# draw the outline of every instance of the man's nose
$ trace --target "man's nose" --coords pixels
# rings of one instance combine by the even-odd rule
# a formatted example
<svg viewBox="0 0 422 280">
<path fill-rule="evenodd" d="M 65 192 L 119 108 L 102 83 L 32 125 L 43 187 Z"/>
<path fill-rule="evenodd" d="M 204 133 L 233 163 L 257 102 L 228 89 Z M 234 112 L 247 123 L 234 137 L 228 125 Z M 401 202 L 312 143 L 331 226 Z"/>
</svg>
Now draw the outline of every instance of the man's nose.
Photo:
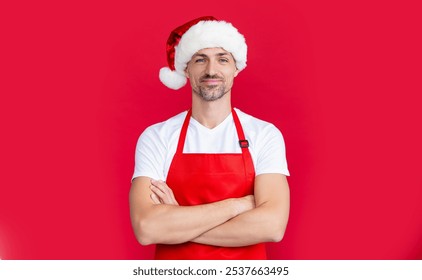
<svg viewBox="0 0 422 280">
<path fill-rule="evenodd" d="M 215 62 L 211 60 L 209 61 L 208 62 L 206 66 L 206 74 L 210 75 L 211 76 L 215 75 L 217 72 L 217 68 L 216 68 L 217 66 Z"/>
</svg>

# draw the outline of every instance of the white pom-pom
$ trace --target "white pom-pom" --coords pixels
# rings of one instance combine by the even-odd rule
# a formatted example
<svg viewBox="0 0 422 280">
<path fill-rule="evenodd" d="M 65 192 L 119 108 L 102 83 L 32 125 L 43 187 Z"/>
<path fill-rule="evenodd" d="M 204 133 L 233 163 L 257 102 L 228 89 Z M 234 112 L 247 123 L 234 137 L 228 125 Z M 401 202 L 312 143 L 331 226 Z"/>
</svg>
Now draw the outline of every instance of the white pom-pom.
<svg viewBox="0 0 422 280">
<path fill-rule="evenodd" d="M 179 74 L 178 72 L 174 71 L 167 67 L 164 67 L 160 69 L 159 74 L 159 78 L 162 83 L 168 87 L 172 89 L 177 90 L 183 87 L 187 82 L 187 78 L 183 75 Z"/>
</svg>

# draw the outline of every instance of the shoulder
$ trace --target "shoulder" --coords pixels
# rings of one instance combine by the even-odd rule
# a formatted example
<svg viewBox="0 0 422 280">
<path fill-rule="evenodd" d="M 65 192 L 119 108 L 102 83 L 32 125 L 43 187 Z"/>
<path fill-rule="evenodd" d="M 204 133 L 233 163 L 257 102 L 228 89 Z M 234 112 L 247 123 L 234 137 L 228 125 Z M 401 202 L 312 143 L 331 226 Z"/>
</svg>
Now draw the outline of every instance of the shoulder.
<svg viewBox="0 0 422 280">
<path fill-rule="evenodd" d="M 138 139 L 137 144 L 137 149 L 147 149 L 155 150 L 160 149 L 164 151 L 169 149 L 169 147 L 176 141 L 177 142 L 180 132 L 182 124 L 186 116 L 187 110 L 166 120 L 152 125 L 146 128 L 141 134 Z"/>
<path fill-rule="evenodd" d="M 141 135 L 141 138 L 147 138 L 153 136 L 153 137 L 157 137 L 157 136 L 163 139 L 169 139 L 169 137 L 181 129 L 181 126 L 186 116 L 187 112 L 188 111 L 184 111 L 162 122 L 157 123 L 150 126 L 145 129 Z"/>
<path fill-rule="evenodd" d="M 285 153 L 285 145 L 283 136 L 278 128 L 271 123 L 257 118 L 242 112 L 240 110 L 236 110 L 245 133 L 246 138 L 250 141 L 251 153 L 255 161 L 255 171 L 256 175 L 271 173 L 278 173 L 286 175 L 289 175 Z"/>
<path fill-rule="evenodd" d="M 254 151 L 258 154 L 262 151 L 269 149 L 272 147 L 277 147 L 284 150 L 284 138 L 281 132 L 275 125 L 271 123 L 257 118 L 243 112 L 238 109 L 235 109 L 243 128 L 246 137 L 250 142 L 250 144 Z"/>
</svg>

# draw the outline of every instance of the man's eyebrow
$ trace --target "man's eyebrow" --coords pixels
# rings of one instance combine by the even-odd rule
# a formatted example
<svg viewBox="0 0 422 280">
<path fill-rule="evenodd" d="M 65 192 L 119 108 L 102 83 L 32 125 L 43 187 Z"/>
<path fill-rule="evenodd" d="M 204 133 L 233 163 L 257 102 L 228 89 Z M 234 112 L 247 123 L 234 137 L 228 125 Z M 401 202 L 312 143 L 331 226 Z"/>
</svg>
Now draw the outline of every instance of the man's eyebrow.
<svg viewBox="0 0 422 280">
<path fill-rule="evenodd" d="M 207 57 L 207 55 L 203 54 L 201 54 L 195 53 L 194 56 Z"/>
<path fill-rule="evenodd" d="M 230 53 L 226 52 L 222 52 L 224 53 L 218 53 L 214 56 L 221 56 L 230 55 Z M 198 53 L 194 54 L 194 56 L 198 56 L 206 58 L 207 57 L 209 57 L 205 54 Z"/>
</svg>

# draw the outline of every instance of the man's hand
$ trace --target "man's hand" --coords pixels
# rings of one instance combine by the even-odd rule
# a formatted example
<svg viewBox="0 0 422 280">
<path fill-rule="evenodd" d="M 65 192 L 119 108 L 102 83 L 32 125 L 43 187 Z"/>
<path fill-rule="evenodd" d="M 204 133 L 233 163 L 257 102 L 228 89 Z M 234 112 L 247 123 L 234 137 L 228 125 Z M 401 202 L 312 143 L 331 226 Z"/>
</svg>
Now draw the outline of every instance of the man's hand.
<svg viewBox="0 0 422 280">
<path fill-rule="evenodd" d="M 253 195 L 249 195 L 236 199 L 237 205 L 236 205 L 237 207 L 238 215 L 253 209 L 255 208 L 255 199 Z"/>
<path fill-rule="evenodd" d="M 150 189 L 152 193 L 150 197 L 154 204 L 179 205 L 175 198 L 172 190 L 164 181 L 160 180 L 153 180 L 152 178 L 151 182 Z M 253 195 L 248 195 L 243 197 L 242 197 L 235 200 L 235 206 L 237 215 L 253 209 L 255 208 L 255 199 Z"/>
<path fill-rule="evenodd" d="M 245 246 L 265 242 L 279 242 L 283 237 L 289 214 L 289 189 L 287 179 L 283 174 L 262 174 L 255 177 L 254 191 L 254 195 L 256 206 L 253 210 L 244 212 L 192 240 L 193 242 L 210 245 L 229 247 Z"/>
<path fill-rule="evenodd" d="M 179 205 L 175 198 L 172 190 L 171 189 L 164 181 L 160 180 L 153 180 L 152 178 L 150 188 L 152 192 L 150 196 L 154 204 Z"/>
<path fill-rule="evenodd" d="M 239 198 L 231 198 L 210 203 L 192 206 L 179 206 L 171 189 L 164 181 L 151 180 L 152 178 L 140 176 L 136 178 L 132 181 L 132 185 L 130 193 L 130 209 L 132 225 L 136 236 L 139 242 L 144 245 L 155 244 L 178 244 L 193 240 L 203 234 L 246 212 L 255 209 L 254 196 L 251 195 Z"/>
</svg>

